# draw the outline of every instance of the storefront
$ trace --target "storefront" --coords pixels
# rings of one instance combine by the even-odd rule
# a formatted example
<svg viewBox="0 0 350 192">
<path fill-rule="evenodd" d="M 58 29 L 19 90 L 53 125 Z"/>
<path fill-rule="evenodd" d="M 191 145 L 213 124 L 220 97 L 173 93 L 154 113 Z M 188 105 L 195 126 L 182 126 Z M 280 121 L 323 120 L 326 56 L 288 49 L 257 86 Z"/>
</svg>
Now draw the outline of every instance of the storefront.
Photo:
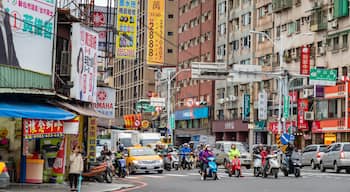
<svg viewBox="0 0 350 192">
<path fill-rule="evenodd" d="M 247 142 L 248 144 L 248 125 L 247 123 L 243 123 L 242 120 L 215 120 L 217 121 L 213 121 L 212 125 L 213 129 L 213 132 L 216 137 L 217 142 L 218 141 L 234 141 Z"/>
<path fill-rule="evenodd" d="M 210 126 L 209 119 L 209 108 L 207 107 L 201 107 L 199 108 L 193 108 L 175 111 L 175 116 L 176 128 L 174 132 L 176 137 L 176 141 L 179 143 L 182 143 L 190 141 L 192 135 L 206 135 L 210 134 L 209 131 Z"/>
<path fill-rule="evenodd" d="M 64 151 L 65 147 L 64 132 L 64 121 L 74 119 L 75 115 L 62 109 L 45 103 L 25 102 L 1 102 L 0 104 L 1 146 L 1 158 L 5 161 L 9 162 L 9 170 L 12 182 L 18 181 L 22 183 L 63 182 L 64 176 Z"/>
</svg>

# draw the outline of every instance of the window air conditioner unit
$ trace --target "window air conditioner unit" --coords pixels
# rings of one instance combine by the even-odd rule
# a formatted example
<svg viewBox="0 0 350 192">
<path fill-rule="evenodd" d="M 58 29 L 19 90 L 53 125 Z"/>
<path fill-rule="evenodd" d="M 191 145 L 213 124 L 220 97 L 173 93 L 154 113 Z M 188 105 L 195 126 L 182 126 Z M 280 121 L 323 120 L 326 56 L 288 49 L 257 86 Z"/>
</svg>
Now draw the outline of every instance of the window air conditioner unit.
<svg viewBox="0 0 350 192">
<path fill-rule="evenodd" d="M 314 113 L 312 112 L 305 112 L 304 115 L 304 119 L 308 121 L 310 121 L 314 120 Z"/>
<path fill-rule="evenodd" d="M 303 98 L 307 98 L 311 96 L 313 96 L 313 90 L 308 89 L 304 89 L 303 92 L 303 96 L 302 94 Z"/>
<path fill-rule="evenodd" d="M 230 95 L 229 97 L 230 101 L 236 101 L 237 99 L 237 97 L 233 95 Z"/>
<path fill-rule="evenodd" d="M 222 99 L 218 99 L 218 103 L 220 104 L 224 104 L 225 100 L 224 98 L 220 98 Z"/>
<path fill-rule="evenodd" d="M 231 100 L 229 98 L 225 98 L 225 102 L 229 102 Z"/>
<path fill-rule="evenodd" d="M 319 55 L 324 55 L 325 53 L 325 47 L 323 46 L 318 48 L 320 49 L 317 51 L 319 51 Z"/>
<path fill-rule="evenodd" d="M 335 20 L 331 22 L 331 27 L 335 29 L 336 28 L 338 28 L 338 24 L 337 20 Z"/>
</svg>

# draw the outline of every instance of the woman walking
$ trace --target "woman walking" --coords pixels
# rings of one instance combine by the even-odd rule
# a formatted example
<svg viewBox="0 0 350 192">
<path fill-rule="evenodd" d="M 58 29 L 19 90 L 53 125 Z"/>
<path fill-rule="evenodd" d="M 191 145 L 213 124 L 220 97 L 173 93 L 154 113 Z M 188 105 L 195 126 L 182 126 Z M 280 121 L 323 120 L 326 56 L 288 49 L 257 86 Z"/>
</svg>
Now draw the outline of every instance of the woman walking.
<svg viewBox="0 0 350 192">
<path fill-rule="evenodd" d="M 77 189 L 78 179 L 83 170 L 83 158 L 80 151 L 80 146 L 77 145 L 73 147 L 72 155 L 71 153 L 70 158 L 70 164 L 69 175 L 70 187 L 71 191 L 77 191 Z M 74 189 L 73 187 L 74 184 Z"/>
</svg>

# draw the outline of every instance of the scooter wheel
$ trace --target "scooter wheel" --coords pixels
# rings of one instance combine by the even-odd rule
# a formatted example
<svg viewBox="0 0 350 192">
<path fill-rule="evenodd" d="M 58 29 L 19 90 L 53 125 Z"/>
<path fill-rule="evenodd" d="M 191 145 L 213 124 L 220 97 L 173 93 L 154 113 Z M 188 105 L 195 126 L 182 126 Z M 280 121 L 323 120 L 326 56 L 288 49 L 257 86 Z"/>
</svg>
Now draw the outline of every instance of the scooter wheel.
<svg viewBox="0 0 350 192">
<path fill-rule="evenodd" d="M 213 178 L 214 180 L 218 180 L 218 178 L 217 173 L 213 173 Z"/>
<path fill-rule="evenodd" d="M 241 171 L 240 170 L 236 170 L 235 172 L 235 176 L 238 177 L 240 177 L 241 173 Z"/>
<path fill-rule="evenodd" d="M 295 177 L 300 177 L 300 169 L 295 169 Z"/>
<path fill-rule="evenodd" d="M 228 171 L 229 178 L 230 177 L 232 177 L 233 173 L 232 175 L 232 171 Z"/>
</svg>

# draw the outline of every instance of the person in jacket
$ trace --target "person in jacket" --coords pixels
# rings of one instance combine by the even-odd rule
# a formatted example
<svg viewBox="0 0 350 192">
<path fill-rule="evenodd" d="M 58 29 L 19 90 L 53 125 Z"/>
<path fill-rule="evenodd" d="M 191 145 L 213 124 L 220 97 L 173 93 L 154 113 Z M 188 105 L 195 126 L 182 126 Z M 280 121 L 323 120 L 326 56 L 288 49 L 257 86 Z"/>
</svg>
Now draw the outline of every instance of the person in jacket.
<svg viewBox="0 0 350 192">
<path fill-rule="evenodd" d="M 180 154 L 181 152 L 181 164 L 183 167 L 184 162 L 185 164 L 185 159 L 186 155 L 189 155 L 192 151 L 187 143 L 185 143 L 181 149 Z"/>
<path fill-rule="evenodd" d="M 269 153 L 267 150 L 267 147 L 263 147 L 263 148 L 260 153 L 261 156 L 263 169 L 266 170 L 268 167 L 268 163 L 267 165 L 266 159 Z"/>
<path fill-rule="evenodd" d="M 230 149 L 228 156 L 229 154 L 229 158 L 231 162 L 235 157 L 240 157 L 240 151 L 237 149 L 235 144 L 232 144 L 231 147 L 231 151 Z"/>
<path fill-rule="evenodd" d="M 214 157 L 214 155 L 209 145 L 206 145 L 203 150 L 201 155 L 202 165 L 202 170 L 201 179 L 204 180 L 204 177 L 205 171 L 208 167 L 209 166 L 208 163 L 209 162 L 208 158 L 210 157 Z"/>
<path fill-rule="evenodd" d="M 71 153 L 70 158 L 70 164 L 69 175 L 70 187 L 71 191 L 77 191 L 78 179 L 81 174 L 83 170 L 84 164 L 82 155 L 80 151 L 80 146 L 77 145 L 73 147 L 72 155 Z M 73 189 L 73 185 L 74 183 L 74 187 Z"/>
</svg>

